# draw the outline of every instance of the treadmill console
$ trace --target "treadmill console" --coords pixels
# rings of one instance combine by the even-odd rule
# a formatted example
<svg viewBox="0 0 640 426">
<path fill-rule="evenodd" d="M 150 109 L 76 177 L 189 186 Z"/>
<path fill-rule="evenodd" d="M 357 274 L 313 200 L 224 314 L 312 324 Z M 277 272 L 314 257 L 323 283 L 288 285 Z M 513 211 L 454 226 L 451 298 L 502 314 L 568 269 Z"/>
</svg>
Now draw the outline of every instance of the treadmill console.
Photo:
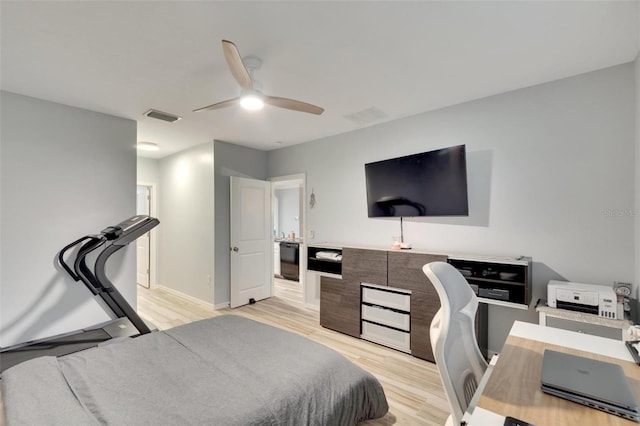
<svg viewBox="0 0 640 426">
<path fill-rule="evenodd" d="M 109 241 L 113 240 L 119 237 L 122 233 L 122 229 L 118 226 L 110 226 L 101 231 L 101 234 Z"/>
</svg>

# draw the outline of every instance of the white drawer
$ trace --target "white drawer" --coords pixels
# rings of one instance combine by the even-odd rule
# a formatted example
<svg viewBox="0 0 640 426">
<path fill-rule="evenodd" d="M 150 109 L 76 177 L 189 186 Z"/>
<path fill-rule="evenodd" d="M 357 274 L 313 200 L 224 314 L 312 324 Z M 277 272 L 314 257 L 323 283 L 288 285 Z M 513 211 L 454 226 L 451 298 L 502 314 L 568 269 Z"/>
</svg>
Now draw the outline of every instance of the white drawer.
<svg viewBox="0 0 640 426">
<path fill-rule="evenodd" d="M 389 307 L 407 312 L 410 312 L 410 294 L 404 294 L 381 290 L 371 288 L 363 287 L 362 297 L 362 301 L 372 304 Z"/>
<path fill-rule="evenodd" d="M 362 305 L 362 319 L 367 320 L 408 331 L 410 330 L 410 314 L 402 313 L 374 306 Z"/>
<path fill-rule="evenodd" d="M 361 338 L 399 350 L 410 353 L 410 333 L 396 330 L 363 321 L 362 324 L 362 331 Z"/>
</svg>

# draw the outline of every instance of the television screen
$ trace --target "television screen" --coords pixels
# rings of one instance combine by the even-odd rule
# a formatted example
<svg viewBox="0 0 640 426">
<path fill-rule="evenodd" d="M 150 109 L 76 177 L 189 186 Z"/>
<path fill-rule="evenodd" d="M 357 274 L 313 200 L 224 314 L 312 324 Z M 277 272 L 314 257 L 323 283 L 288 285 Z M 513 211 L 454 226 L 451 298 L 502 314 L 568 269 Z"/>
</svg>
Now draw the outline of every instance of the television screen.
<svg viewBox="0 0 640 426">
<path fill-rule="evenodd" d="M 454 216 L 468 216 L 468 206 L 465 145 L 451 147 L 392 159 L 365 164 L 368 210 L 368 217 Z"/>
</svg>

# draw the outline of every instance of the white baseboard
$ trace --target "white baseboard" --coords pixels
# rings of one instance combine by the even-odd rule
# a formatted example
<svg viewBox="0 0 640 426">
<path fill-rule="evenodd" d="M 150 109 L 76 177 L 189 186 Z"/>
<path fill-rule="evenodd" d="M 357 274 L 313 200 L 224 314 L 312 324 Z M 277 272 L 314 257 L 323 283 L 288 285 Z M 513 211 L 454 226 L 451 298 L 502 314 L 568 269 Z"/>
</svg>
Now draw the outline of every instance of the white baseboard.
<svg viewBox="0 0 640 426">
<path fill-rule="evenodd" d="M 321 310 L 320 309 L 319 305 L 310 303 L 304 303 L 305 308 L 307 308 L 311 310 L 317 311 Z"/>
<path fill-rule="evenodd" d="M 487 349 L 487 354 L 489 359 L 491 359 L 496 355 L 498 355 L 498 352 L 497 352 Z"/>
<path fill-rule="evenodd" d="M 184 299 L 190 302 L 198 304 L 208 309 L 212 310 L 216 309 L 213 304 L 181 292 L 172 288 L 167 287 L 159 285 L 157 285 L 156 288 L 161 289 L 173 295 Z"/>
<path fill-rule="evenodd" d="M 214 310 L 218 310 L 228 308 L 230 307 L 230 303 L 228 302 L 224 303 L 218 304 L 214 306 Z"/>
</svg>

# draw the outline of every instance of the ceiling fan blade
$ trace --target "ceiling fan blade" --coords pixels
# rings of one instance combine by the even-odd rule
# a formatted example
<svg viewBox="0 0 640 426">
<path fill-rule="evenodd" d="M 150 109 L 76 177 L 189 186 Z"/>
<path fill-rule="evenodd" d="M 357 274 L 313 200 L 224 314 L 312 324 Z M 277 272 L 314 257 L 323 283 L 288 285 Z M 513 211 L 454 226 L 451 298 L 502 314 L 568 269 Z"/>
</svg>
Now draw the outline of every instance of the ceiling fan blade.
<svg viewBox="0 0 640 426">
<path fill-rule="evenodd" d="M 236 97 L 238 98 L 235 98 L 223 101 L 217 103 L 193 110 L 193 112 L 198 112 L 206 110 L 214 110 L 223 108 L 231 106 L 237 103 L 240 97 Z"/>
<path fill-rule="evenodd" d="M 230 70 L 233 76 L 241 87 L 244 89 L 250 89 L 253 85 L 251 77 L 242 60 L 242 58 L 236 46 L 233 42 L 226 40 L 222 40 L 222 44 L 224 56 Z"/>
<path fill-rule="evenodd" d="M 324 112 L 324 108 L 304 102 L 291 99 L 271 96 L 265 96 L 264 101 L 267 104 L 277 107 L 303 112 L 319 115 Z"/>
</svg>

